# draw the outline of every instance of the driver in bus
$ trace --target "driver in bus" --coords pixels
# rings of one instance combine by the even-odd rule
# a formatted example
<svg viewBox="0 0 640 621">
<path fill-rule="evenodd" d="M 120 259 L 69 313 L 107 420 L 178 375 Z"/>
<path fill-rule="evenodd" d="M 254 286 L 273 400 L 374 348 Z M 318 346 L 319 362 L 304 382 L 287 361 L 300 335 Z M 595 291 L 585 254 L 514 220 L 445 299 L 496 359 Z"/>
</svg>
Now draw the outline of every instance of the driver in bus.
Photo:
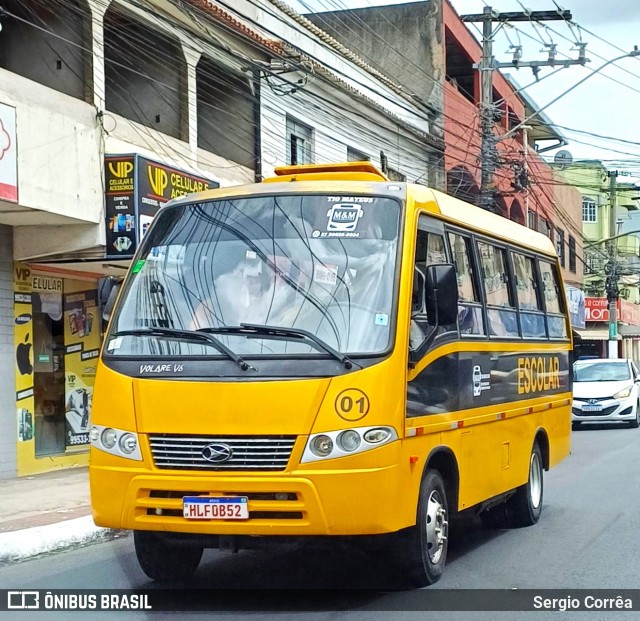
<svg viewBox="0 0 640 621">
<path fill-rule="evenodd" d="M 201 301 L 194 314 L 191 329 L 203 328 L 218 325 L 238 326 L 242 323 L 279 324 L 277 318 L 287 307 L 287 303 L 291 290 L 274 269 L 259 258 L 245 257 L 231 270 L 218 276 L 214 281 L 214 290 L 207 301 Z"/>
</svg>

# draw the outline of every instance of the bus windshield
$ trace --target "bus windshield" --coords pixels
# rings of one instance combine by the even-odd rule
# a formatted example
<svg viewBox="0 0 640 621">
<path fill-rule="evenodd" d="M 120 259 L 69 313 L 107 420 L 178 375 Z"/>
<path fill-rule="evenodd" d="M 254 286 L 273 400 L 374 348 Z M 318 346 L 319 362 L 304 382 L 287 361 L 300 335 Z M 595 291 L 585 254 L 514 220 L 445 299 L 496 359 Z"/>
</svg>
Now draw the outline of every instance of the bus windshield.
<svg viewBox="0 0 640 621">
<path fill-rule="evenodd" d="M 318 344 L 352 355 L 381 353 L 389 348 L 399 233 L 400 203 L 390 198 L 370 196 L 334 196 L 306 194 L 237 198 L 167 207 L 158 214 L 133 267 L 112 322 L 105 352 L 119 356 L 220 356 L 220 343 L 237 355 L 327 354 Z M 211 335 L 214 339 L 190 338 L 186 331 Z M 260 325 L 278 327 L 279 331 L 259 330 Z M 317 339 L 302 338 L 300 332 L 312 333 Z M 254 329 L 240 328 L 250 323 Z"/>
</svg>

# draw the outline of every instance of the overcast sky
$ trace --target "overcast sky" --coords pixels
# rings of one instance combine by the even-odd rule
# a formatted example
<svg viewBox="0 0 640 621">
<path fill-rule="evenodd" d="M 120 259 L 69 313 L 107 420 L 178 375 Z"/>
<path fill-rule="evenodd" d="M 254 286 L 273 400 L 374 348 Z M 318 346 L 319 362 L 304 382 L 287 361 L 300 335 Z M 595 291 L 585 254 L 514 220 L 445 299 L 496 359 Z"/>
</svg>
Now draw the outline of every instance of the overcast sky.
<svg viewBox="0 0 640 621">
<path fill-rule="evenodd" d="M 578 34 L 587 45 L 588 67 L 572 66 L 552 75 L 554 68 L 542 68 L 539 75 L 540 81 L 525 91 L 539 107 L 543 107 L 587 76 L 592 76 L 545 109 L 546 115 L 557 125 L 570 144 L 563 149 L 569 150 L 575 159 L 601 159 L 610 167 L 625 169 L 640 175 L 640 58 L 626 58 L 605 67 L 595 75 L 592 70 L 640 45 L 640 0 L 557 0 L 561 7 L 571 11 L 573 21 L 583 29 L 571 28 L 559 21 L 547 22 L 550 31 L 521 22 L 506 30 L 511 43 L 523 47 L 522 60 L 544 60 L 543 41 L 557 43 L 557 59 L 578 57 L 572 42 Z M 321 11 L 402 3 L 397 0 L 304 0 L 305 4 Z M 486 0 L 497 11 L 523 11 L 523 6 L 532 10 L 553 10 L 557 8 L 552 0 L 522 0 L 522 5 L 515 0 Z M 485 3 L 481 0 L 451 0 L 459 14 L 482 12 Z M 497 59 L 503 62 L 511 60 L 508 50 L 509 40 L 503 35 L 497 35 L 493 50 Z M 530 69 L 523 68 L 518 71 L 510 71 L 521 86 L 533 83 L 534 79 Z M 605 140 L 571 130 L 595 133 L 629 142 Z M 307 10 L 296 0 L 288 0 L 291 5 L 302 12 Z M 472 32 L 479 32 L 471 25 Z"/>
</svg>

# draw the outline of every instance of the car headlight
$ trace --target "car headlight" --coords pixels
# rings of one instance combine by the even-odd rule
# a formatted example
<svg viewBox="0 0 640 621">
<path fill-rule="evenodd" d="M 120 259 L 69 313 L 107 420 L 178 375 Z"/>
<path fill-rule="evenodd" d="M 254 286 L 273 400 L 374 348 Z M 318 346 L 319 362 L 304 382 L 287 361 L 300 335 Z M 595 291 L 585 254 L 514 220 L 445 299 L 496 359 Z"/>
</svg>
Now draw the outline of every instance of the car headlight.
<svg viewBox="0 0 640 621">
<path fill-rule="evenodd" d="M 131 432 L 110 427 L 106 427 L 97 425 L 93 425 L 89 435 L 92 447 L 113 455 L 137 461 L 142 461 L 142 457 L 137 434 Z"/>
<path fill-rule="evenodd" d="M 620 399 L 625 398 L 630 396 L 632 390 L 632 386 L 630 386 L 626 388 L 621 390 L 613 395 L 613 398 L 618 399 Z"/>
<path fill-rule="evenodd" d="M 311 462 L 326 459 L 332 459 L 351 455 L 373 449 L 398 439 L 397 431 L 392 427 L 385 427 L 377 426 L 373 427 L 354 428 L 314 434 L 309 437 L 301 459 L 301 463 Z"/>
</svg>

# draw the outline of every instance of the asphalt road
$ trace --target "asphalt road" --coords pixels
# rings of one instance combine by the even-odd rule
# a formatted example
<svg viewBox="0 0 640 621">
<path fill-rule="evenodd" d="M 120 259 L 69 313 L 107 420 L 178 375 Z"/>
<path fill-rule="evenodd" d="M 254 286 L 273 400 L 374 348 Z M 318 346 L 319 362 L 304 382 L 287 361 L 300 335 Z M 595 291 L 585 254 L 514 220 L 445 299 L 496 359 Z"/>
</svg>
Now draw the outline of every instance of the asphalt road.
<svg viewBox="0 0 640 621">
<path fill-rule="evenodd" d="M 540 522 L 533 527 L 508 531 L 494 531 L 483 528 L 476 518 L 460 520 L 452 527 L 448 566 L 436 589 L 640 589 L 640 540 L 638 524 L 640 513 L 640 430 L 603 425 L 574 432 L 572 455 L 545 476 L 544 509 Z M 295 545 L 234 553 L 208 550 L 193 581 L 185 586 L 211 590 L 211 608 L 228 616 L 254 617 L 274 619 L 295 613 L 295 618 L 356 618 L 409 619 L 443 617 L 447 619 L 524 619 L 523 613 L 416 613 L 416 593 L 398 591 L 394 573 L 376 553 L 345 542 L 333 547 L 315 544 Z M 167 588 L 149 581 L 137 566 L 131 537 L 0 568 L 1 588 L 30 589 L 96 589 Z M 601 612 L 527 613 L 526 618 L 591 618 L 638 618 L 638 612 Z M 128 618 L 134 613 L 83 613 L 84 618 Z M 2 619 L 24 618 L 23 613 L 2 613 Z M 70 613 L 47 613 L 47 619 L 67 618 Z M 159 618 L 163 613 L 135 613 Z M 387 607 L 399 612 L 375 613 Z"/>
</svg>

